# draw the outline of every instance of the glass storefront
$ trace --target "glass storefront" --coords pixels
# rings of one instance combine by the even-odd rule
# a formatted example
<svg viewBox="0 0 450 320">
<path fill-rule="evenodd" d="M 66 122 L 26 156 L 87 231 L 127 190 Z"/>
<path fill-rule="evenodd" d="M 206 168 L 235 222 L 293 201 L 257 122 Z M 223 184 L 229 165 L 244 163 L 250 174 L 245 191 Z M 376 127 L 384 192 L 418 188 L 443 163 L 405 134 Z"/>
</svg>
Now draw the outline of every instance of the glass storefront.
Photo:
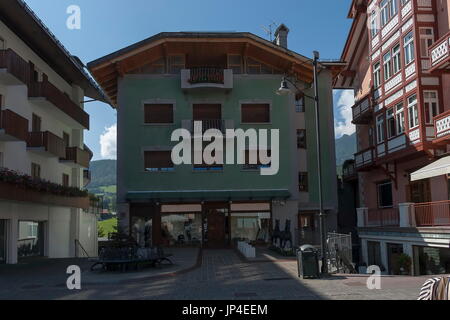
<svg viewBox="0 0 450 320">
<path fill-rule="evenodd" d="M 6 248 L 7 244 L 6 229 L 6 220 L 0 220 L 0 264 L 2 264 L 6 263 Z"/>
<path fill-rule="evenodd" d="M 41 223 L 29 221 L 20 221 L 19 224 L 18 252 L 18 258 L 44 256 L 44 239 L 43 224 Z"/>
<path fill-rule="evenodd" d="M 238 213 L 234 212 L 236 213 L 231 213 L 231 238 L 233 242 L 238 241 L 249 241 L 254 242 L 256 241 L 265 243 L 270 242 L 270 212 L 256 213 Z"/>
<path fill-rule="evenodd" d="M 161 234 L 164 245 L 171 246 L 177 245 L 182 246 L 200 246 L 202 241 L 202 216 L 200 213 L 196 214 L 192 213 L 193 214 L 163 214 L 161 218 Z"/>
<path fill-rule="evenodd" d="M 450 274 L 450 249 L 415 246 L 414 249 L 414 256 L 416 260 L 416 269 L 415 271 L 416 275 L 429 275 Z"/>
<path fill-rule="evenodd" d="M 151 218 L 137 217 L 133 217 L 132 220 L 131 233 L 133 238 L 141 248 L 148 248 L 152 247 L 153 240 L 152 239 L 152 230 L 153 222 Z"/>
</svg>

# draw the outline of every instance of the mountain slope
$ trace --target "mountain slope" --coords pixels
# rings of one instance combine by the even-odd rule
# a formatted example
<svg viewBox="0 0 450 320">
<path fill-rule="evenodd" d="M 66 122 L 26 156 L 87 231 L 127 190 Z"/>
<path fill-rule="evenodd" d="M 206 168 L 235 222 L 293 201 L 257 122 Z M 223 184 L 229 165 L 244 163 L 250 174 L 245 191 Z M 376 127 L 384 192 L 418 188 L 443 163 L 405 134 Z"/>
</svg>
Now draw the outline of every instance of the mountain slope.
<svg viewBox="0 0 450 320">
<path fill-rule="evenodd" d="M 354 133 L 354 134 L 350 136 L 348 135 L 344 135 L 339 139 L 336 140 L 336 161 L 338 166 L 341 166 L 346 160 L 355 158 L 354 157 L 354 155 L 357 151 L 356 140 L 356 133 Z"/>
<path fill-rule="evenodd" d="M 116 168 L 117 164 L 116 160 L 101 160 L 99 161 L 92 161 L 90 165 L 91 174 L 92 174 L 91 182 L 88 186 L 88 189 L 97 189 L 101 187 L 116 186 Z"/>
</svg>

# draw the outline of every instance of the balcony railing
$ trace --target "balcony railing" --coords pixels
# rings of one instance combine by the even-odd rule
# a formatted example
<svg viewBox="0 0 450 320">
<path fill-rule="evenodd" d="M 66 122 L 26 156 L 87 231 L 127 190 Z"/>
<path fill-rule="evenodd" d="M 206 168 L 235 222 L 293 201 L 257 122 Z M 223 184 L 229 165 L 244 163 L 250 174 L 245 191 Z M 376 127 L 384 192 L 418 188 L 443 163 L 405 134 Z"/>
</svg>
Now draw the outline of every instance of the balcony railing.
<svg viewBox="0 0 450 320">
<path fill-rule="evenodd" d="M 431 67 L 430 72 L 438 69 L 444 69 L 448 68 L 448 63 L 450 59 L 450 33 L 447 33 L 432 46 L 430 47 L 429 52 Z"/>
<path fill-rule="evenodd" d="M 444 139 L 450 137 L 450 110 L 448 111 L 443 113 L 439 115 L 434 118 L 435 128 L 435 134 L 436 140 L 446 140 Z"/>
<path fill-rule="evenodd" d="M 368 95 L 356 103 L 355 104 L 352 108 L 353 116 L 353 123 L 356 124 L 367 124 L 369 123 L 373 116 L 373 109 L 370 97 L 370 95 Z"/>
<path fill-rule="evenodd" d="M 44 98 L 52 104 L 84 127 L 84 128 L 89 129 L 89 115 L 66 95 L 47 80 L 40 82 L 33 82 L 29 84 L 28 96 L 31 98 Z"/>
<path fill-rule="evenodd" d="M 0 111 L 0 130 L 3 130 L 3 134 L 0 134 L 0 136 L 3 135 L 5 140 L 13 140 L 26 141 L 28 136 L 28 120 L 8 109 Z M 1 136 L 0 140 L 2 140 Z"/>
<path fill-rule="evenodd" d="M 65 156 L 62 160 L 72 162 L 75 164 L 80 166 L 84 168 L 89 168 L 90 156 L 89 152 L 88 152 L 77 147 L 67 147 L 66 150 Z"/>
<path fill-rule="evenodd" d="M 342 174 L 344 180 L 348 180 L 353 178 L 355 177 L 357 173 L 355 163 L 349 163 L 351 164 L 344 165 L 343 170 L 342 168 L 343 172 Z"/>
<path fill-rule="evenodd" d="M 203 134 L 210 129 L 216 129 L 224 133 L 226 129 L 234 129 L 234 122 L 231 120 L 214 119 L 212 120 L 183 120 L 183 128 L 190 131 L 192 133 L 196 132 L 200 132 Z"/>
<path fill-rule="evenodd" d="M 415 204 L 414 209 L 416 224 L 419 227 L 429 227 L 446 226 L 450 226 L 450 201 L 440 201 L 442 202 L 423 203 Z"/>
<path fill-rule="evenodd" d="M 12 75 L 23 84 L 28 84 L 30 77 L 30 65 L 23 59 L 11 49 L 5 50 L 0 50 L 0 69 L 6 69 L 6 71 Z"/>
<path fill-rule="evenodd" d="M 400 224 L 400 216 L 398 208 L 394 207 L 395 208 L 375 209 L 369 209 L 365 216 L 365 227 L 398 227 Z"/>
<path fill-rule="evenodd" d="M 28 148 L 32 148 L 43 149 L 47 153 L 54 157 L 64 158 L 66 154 L 65 145 L 65 141 L 57 136 L 50 132 L 46 131 L 47 132 L 32 132 L 28 134 L 27 145 Z"/>
<path fill-rule="evenodd" d="M 369 148 L 361 151 L 355 154 L 355 166 L 357 170 L 361 170 L 369 167 L 373 165 L 374 165 L 375 161 L 374 154 L 374 146 Z"/>
<path fill-rule="evenodd" d="M 230 69 L 217 68 L 205 67 L 198 67 L 200 68 L 184 69 L 181 72 L 181 79 L 182 89 L 186 90 L 190 89 L 205 88 L 213 88 L 231 90 L 233 87 L 233 71 Z"/>
</svg>

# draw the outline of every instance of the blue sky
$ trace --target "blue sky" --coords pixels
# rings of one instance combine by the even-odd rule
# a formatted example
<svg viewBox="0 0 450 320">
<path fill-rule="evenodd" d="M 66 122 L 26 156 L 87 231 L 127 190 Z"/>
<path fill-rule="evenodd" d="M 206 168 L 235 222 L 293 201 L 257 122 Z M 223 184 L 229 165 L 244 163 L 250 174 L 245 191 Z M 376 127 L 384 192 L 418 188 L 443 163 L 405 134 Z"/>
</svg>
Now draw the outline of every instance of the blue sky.
<svg viewBox="0 0 450 320">
<path fill-rule="evenodd" d="M 347 16 L 351 0 L 286 0 L 282 1 L 250 0 L 221 0 L 132 0 L 128 1 L 110 0 L 25 0 L 28 4 L 72 54 L 77 56 L 86 63 L 131 44 L 163 31 L 248 31 L 265 38 L 269 37 L 262 31 L 262 26 L 267 26 L 273 22 L 286 24 L 291 30 L 289 37 L 289 48 L 310 57 L 313 50 L 319 50 L 323 59 L 336 59 L 340 57 L 351 23 Z M 87 105 L 86 110 L 91 114 L 91 130 L 86 133 L 86 142 L 94 152 L 95 160 L 114 157 L 114 141 L 116 117 L 115 111 L 105 104 L 95 102 Z M 355 130 L 349 126 L 351 95 L 346 92 L 335 92 L 335 112 L 337 136 L 347 133 L 351 133 Z M 78 5 L 81 9 L 81 30 L 69 30 L 65 25 L 69 15 L 65 12 L 70 5 Z M 102 134 L 103 156 L 100 142 Z"/>
</svg>

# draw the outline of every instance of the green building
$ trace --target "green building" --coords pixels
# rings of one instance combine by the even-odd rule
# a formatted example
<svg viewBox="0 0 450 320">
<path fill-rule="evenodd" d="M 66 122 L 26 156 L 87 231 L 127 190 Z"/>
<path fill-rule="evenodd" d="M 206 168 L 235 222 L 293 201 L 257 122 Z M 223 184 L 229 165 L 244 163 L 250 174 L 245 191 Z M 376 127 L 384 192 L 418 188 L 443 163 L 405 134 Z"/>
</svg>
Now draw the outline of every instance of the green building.
<svg viewBox="0 0 450 320">
<path fill-rule="evenodd" d="M 141 245 L 202 245 L 206 247 L 222 247 L 231 245 L 237 240 L 248 240 L 260 243 L 270 242 L 272 231 L 278 219 L 282 231 L 289 219 L 294 245 L 319 241 L 316 144 L 314 103 L 300 93 L 282 96 L 276 94 L 283 77 L 288 77 L 296 82 L 306 95 L 312 95 L 313 69 L 312 60 L 287 49 L 288 30 L 283 24 L 278 29 L 273 43 L 249 33 L 201 33 L 195 32 L 161 33 L 143 41 L 91 62 L 88 67 L 118 111 L 118 211 L 121 229 L 132 234 Z M 201 123 L 200 135 L 207 129 L 215 129 L 222 133 L 232 129 L 279 129 L 279 171 L 273 175 L 262 175 L 260 170 L 266 167 L 259 161 L 251 164 L 249 160 L 254 151 L 249 146 L 245 151 L 245 164 L 200 163 L 175 165 L 172 160 L 172 151 L 177 142 L 171 142 L 172 133 L 179 128 L 192 133 Z M 337 198 L 332 90 L 333 77 L 339 72 L 339 63 L 321 63 L 319 76 L 321 107 L 321 126 L 325 208 L 328 214 L 327 223 L 329 230 L 336 230 Z M 273 156 L 275 146 L 267 146 Z"/>
</svg>

